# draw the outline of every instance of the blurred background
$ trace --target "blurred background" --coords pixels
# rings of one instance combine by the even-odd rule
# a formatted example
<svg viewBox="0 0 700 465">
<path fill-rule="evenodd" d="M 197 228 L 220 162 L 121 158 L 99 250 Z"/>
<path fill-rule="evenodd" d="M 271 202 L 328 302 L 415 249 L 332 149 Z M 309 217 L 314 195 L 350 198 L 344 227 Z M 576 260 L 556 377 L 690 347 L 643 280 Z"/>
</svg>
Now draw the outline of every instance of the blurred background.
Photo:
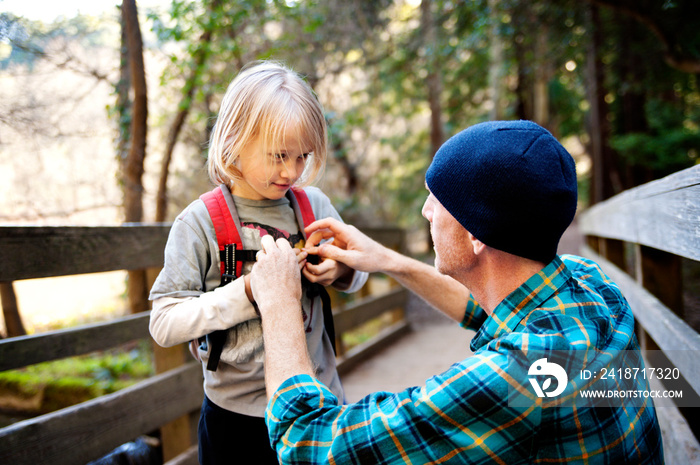
<svg viewBox="0 0 700 465">
<path fill-rule="evenodd" d="M 700 3 L 695 0 L 479 0 L 473 1 L 421 0 L 147 0 L 38 1 L 0 0 L 0 224 L 55 225 L 116 225 L 125 222 L 170 222 L 187 204 L 211 187 L 204 168 L 207 142 L 224 90 L 243 65 L 257 59 L 278 59 L 305 76 L 325 108 L 331 136 L 329 162 L 319 183 L 346 221 L 359 225 L 406 227 L 410 251 L 417 256 L 431 252 L 420 208 L 425 198 L 424 173 L 440 143 L 471 124 L 494 119 L 531 119 L 549 129 L 576 157 L 581 209 L 623 190 L 696 164 L 700 145 Z M 105 312 L 121 313 L 126 276 L 123 272 L 90 276 L 96 281 L 75 283 L 73 277 L 42 280 L 40 292 L 33 279 L 15 284 L 29 332 L 64 325 L 67 318 L 90 321 L 95 305 L 85 304 L 85 315 L 75 315 L 77 285 L 88 302 L 87 289 L 114 296 L 114 302 L 105 302 Z M 61 292 L 72 294 L 71 317 L 60 312 Z M 58 296 L 51 310 L 39 299 L 48 294 Z"/>
</svg>

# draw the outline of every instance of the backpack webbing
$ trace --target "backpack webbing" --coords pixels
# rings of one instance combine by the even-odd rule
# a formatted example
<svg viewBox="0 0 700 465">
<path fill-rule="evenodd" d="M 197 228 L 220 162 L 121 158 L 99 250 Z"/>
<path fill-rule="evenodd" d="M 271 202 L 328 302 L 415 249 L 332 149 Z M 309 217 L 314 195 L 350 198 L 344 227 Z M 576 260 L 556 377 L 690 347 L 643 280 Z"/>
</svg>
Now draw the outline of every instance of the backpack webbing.
<svg viewBox="0 0 700 465">
<path fill-rule="evenodd" d="M 243 262 L 254 262 L 257 250 L 244 250 L 241 238 L 222 190 L 226 186 L 220 186 L 200 196 L 207 208 L 215 229 L 220 256 L 221 286 L 226 284 L 241 276 Z M 303 284 L 307 291 L 307 295 L 312 301 L 317 295 L 321 297 L 324 319 L 324 326 L 336 354 L 335 335 L 330 297 L 324 287 L 315 283 L 311 283 L 302 277 Z M 206 335 L 206 343 L 210 350 L 207 370 L 216 371 L 227 336 L 227 330 L 218 330 Z M 293 188 L 291 190 L 297 202 L 301 216 L 303 229 L 316 220 L 306 192 L 301 189 Z"/>
</svg>

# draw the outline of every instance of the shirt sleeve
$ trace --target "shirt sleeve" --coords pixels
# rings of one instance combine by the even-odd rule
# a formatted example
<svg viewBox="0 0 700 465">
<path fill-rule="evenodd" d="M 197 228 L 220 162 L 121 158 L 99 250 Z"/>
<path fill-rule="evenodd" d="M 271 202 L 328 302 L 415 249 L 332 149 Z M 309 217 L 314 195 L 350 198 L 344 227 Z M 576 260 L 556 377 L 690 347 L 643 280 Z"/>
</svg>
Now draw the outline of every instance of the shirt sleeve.
<svg viewBox="0 0 700 465">
<path fill-rule="evenodd" d="M 258 317 L 257 313 L 245 294 L 245 282 L 241 279 L 237 279 L 231 283 L 196 297 L 185 297 L 181 298 L 165 297 L 154 300 L 150 320 L 149 329 L 155 342 L 164 347 L 170 347 L 199 337 L 220 329 L 228 329 L 238 324 Z"/>
<path fill-rule="evenodd" d="M 153 338 L 159 345 L 167 347 L 192 340 L 216 330 L 227 329 L 239 323 L 258 317 L 245 292 L 245 284 L 243 279 L 237 279 L 223 286 L 217 287 L 220 283 L 220 272 L 211 259 L 212 253 L 218 253 L 218 246 L 213 238 L 210 242 L 208 235 L 215 236 L 213 226 L 203 205 L 193 204 L 174 221 L 169 235 L 164 254 L 164 266 L 152 288 L 150 298 L 154 301 L 150 319 L 149 329 Z M 195 207 L 201 207 L 201 213 Z"/>
<path fill-rule="evenodd" d="M 470 293 L 470 295 L 467 304 L 464 317 L 460 325 L 466 329 L 478 330 L 487 318 L 487 314 L 483 309 L 476 301 Z"/>
<path fill-rule="evenodd" d="M 307 375 L 294 376 L 283 383 L 267 405 L 266 418 L 272 444 L 277 450 L 281 463 L 298 464 L 352 463 L 357 464 L 411 463 L 442 463 L 459 454 L 468 457 L 470 463 L 495 462 L 512 464 L 522 462 L 522 457 L 527 457 L 541 417 L 540 410 L 535 408 L 511 408 L 508 404 L 509 377 L 505 373 L 503 364 L 508 363 L 501 354 L 491 354 L 471 356 L 442 374 L 428 380 L 425 386 L 410 388 L 399 393 L 376 392 L 354 404 L 342 406 L 334 395 L 317 380 Z"/>
</svg>

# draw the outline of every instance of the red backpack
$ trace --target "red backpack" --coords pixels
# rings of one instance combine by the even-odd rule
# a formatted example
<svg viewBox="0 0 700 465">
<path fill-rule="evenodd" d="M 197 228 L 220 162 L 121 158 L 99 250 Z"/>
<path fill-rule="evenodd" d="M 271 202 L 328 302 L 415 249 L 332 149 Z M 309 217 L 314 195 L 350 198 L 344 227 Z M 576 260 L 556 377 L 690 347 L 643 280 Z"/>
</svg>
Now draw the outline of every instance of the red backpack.
<svg viewBox="0 0 700 465">
<path fill-rule="evenodd" d="M 220 253 L 221 271 L 221 285 L 226 284 L 241 276 L 243 262 L 254 262 L 258 250 L 249 250 L 243 249 L 242 241 L 233 214 L 237 215 L 234 203 L 228 204 L 223 192 L 224 186 L 220 186 L 200 196 L 204 202 L 214 226 Z M 324 319 L 324 327 L 329 337 L 335 353 L 335 335 L 332 312 L 329 295 L 323 286 L 309 282 L 302 277 L 307 295 L 312 301 L 316 296 L 321 296 Z M 218 330 L 207 335 L 204 342 L 201 337 L 199 342 L 211 348 L 207 365 L 207 370 L 216 371 L 227 336 L 227 330 Z M 291 191 L 297 202 L 301 216 L 302 230 L 316 220 L 306 192 L 302 189 L 292 188 Z M 310 256 L 306 259 L 312 263 L 318 263 L 318 256 Z"/>
</svg>

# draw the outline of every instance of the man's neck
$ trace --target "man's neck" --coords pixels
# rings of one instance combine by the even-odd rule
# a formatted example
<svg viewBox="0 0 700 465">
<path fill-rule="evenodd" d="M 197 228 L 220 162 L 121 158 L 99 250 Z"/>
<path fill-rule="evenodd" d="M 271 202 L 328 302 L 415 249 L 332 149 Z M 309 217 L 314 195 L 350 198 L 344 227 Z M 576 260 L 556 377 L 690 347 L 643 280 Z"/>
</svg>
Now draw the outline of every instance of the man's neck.
<svg viewBox="0 0 700 465">
<path fill-rule="evenodd" d="M 488 253 L 481 257 L 479 264 L 467 278 L 469 283 L 463 282 L 469 289 L 480 306 L 490 315 L 499 304 L 509 295 L 523 284 L 536 273 L 546 266 L 546 264 L 520 257 L 504 252 L 491 249 Z"/>
</svg>

